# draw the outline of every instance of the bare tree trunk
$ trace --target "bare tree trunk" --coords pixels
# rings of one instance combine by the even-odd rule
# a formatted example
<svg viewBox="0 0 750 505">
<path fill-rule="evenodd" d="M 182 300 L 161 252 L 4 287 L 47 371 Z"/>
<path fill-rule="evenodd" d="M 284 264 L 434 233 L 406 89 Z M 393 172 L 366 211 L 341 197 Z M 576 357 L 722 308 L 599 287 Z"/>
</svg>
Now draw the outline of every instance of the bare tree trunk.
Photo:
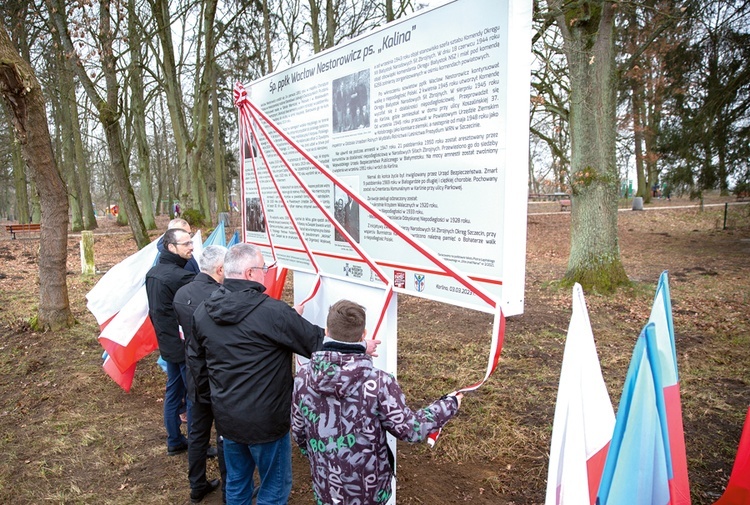
<svg viewBox="0 0 750 505">
<path fill-rule="evenodd" d="M 91 194 L 91 179 L 90 172 L 81 134 L 80 119 L 78 113 L 78 107 L 75 101 L 70 102 L 75 151 L 75 157 L 78 171 L 79 191 L 83 216 L 83 225 L 85 230 L 92 230 L 98 227 L 95 211 Z"/>
<path fill-rule="evenodd" d="M 162 156 L 163 158 L 160 136 L 158 132 L 160 130 L 156 127 L 156 123 L 154 120 L 153 125 L 154 139 L 153 137 L 154 147 L 153 152 L 155 152 L 155 171 L 156 189 L 155 212 L 156 217 L 162 215 L 162 201 L 164 198 L 164 178 L 165 174 L 162 165 Z"/>
<path fill-rule="evenodd" d="M 56 330 L 70 326 L 75 322 L 70 309 L 66 282 L 67 260 L 67 237 L 68 213 L 65 186 L 55 164 L 48 127 L 44 100 L 40 85 L 27 61 L 22 59 L 12 44 L 4 27 L 0 27 L 0 92 L 12 118 L 17 137 L 22 147 L 22 152 L 37 187 L 42 204 L 41 231 L 39 258 L 40 299 L 38 313 L 33 326 L 38 329 Z"/>
<path fill-rule="evenodd" d="M 82 141 L 76 94 L 76 87 L 74 79 L 75 69 L 71 61 L 65 57 L 62 48 L 58 48 L 56 62 L 59 67 L 61 114 L 65 121 L 60 125 L 65 132 L 63 141 L 71 144 L 64 145 L 66 173 L 70 172 L 70 176 L 67 182 L 69 193 L 73 194 L 75 199 L 75 207 L 71 201 L 72 222 L 71 229 L 76 232 L 81 229 L 92 230 L 98 226 L 93 208 L 90 187 L 90 177 Z M 55 36 L 56 43 L 61 44 L 59 36 Z"/>
<path fill-rule="evenodd" d="M 272 48 L 271 46 L 272 40 L 271 31 L 270 14 L 268 4 L 268 0 L 263 0 L 262 4 L 263 8 L 263 23 L 265 47 L 266 71 L 266 75 L 273 72 Z"/>
<path fill-rule="evenodd" d="M 643 89 L 642 85 L 638 79 L 634 79 L 632 87 L 632 106 L 634 145 L 635 162 L 637 185 L 637 190 L 636 195 L 644 198 L 644 202 L 647 203 L 651 201 L 651 192 L 650 194 L 647 178 L 647 173 L 644 166 L 643 138 L 644 128 L 643 113 L 644 109 L 643 98 Z"/>
<path fill-rule="evenodd" d="M 25 164 L 22 157 L 21 146 L 17 141 L 14 141 L 12 147 L 12 168 L 14 181 L 16 216 L 16 220 L 20 223 L 30 223 L 29 205 L 25 169 Z M 14 137 L 15 140 L 15 133 L 13 133 Z"/>
<path fill-rule="evenodd" d="M 660 127 L 661 117 L 661 97 L 657 97 L 655 93 L 651 93 L 651 106 L 643 109 L 646 111 L 643 136 L 645 147 L 645 164 L 647 172 L 649 175 L 649 185 L 658 182 L 660 171 L 657 163 L 658 159 L 657 151 L 658 149 L 657 144 L 658 132 Z M 647 193 L 650 187 L 646 188 Z"/>
<path fill-rule="evenodd" d="M 191 191 L 194 198 L 198 196 L 198 201 L 194 208 L 198 208 L 206 220 L 211 221 L 211 211 L 203 169 L 202 158 L 208 139 L 208 116 L 213 78 L 215 46 L 214 26 L 217 4 L 217 0 L 205 0 L 202 29 L 204 38 L 204 54 L 202 58 L 202 70 L 200 79 L 196 81 L 195 102 L 193 113 L 193 118 L 195 141 L 195 146 L 188 158 L 191 169 Z"/>
<path fill-rule="evenodd" d="M 212 114 L 214 163 L 216 183 L 216 191 L 217 213 L 224 212 L 228 212 L 229 208 L 228 200 L 226 192 L 226 171 L 224 161 L 224 150 L 220 133 L 220 115 L 218 97 L 218 92 L 216 79 L 218 70 L 214 64 L 213 80 L 212 105 Z"/>
<path fill-rule="evenodd" d="M 529 152 L 528 171 L 528 192 L 533 194 L 539 193 L 538 186 L 538 182 L 535 176 L 535 174 L 533 158 Z"/>
<path fill-rule="evenodd" d="M 80 187 L 76 170 L 75 150 L 74 146 L 70 108 L 68 101 L 75 94 L 73 78 L 67 70 L 63 55 L 58 51 L 55 55 L 55 64 L 58 71 L 60 96 L 58 100 L 53 93 L 52 100 L 61 147 L 60 165 L 67 185 L 69 207 L 71 218 L 71 231 L 78 232 L 83 230 L 83 219 L 79 191 Z"/>
<path fill-rule="evenodd" d="M 163 84 L 167 98 L 167 104 L 171 121 L 178 159 L 178 185 L 180 192 L 178 198 L 184 208 L 192 208 L 193 196 L 190 192 L 190 171 L 188 159 L 190 146 L 191 143 L 183 107 L 182 93 L 175 60 L 171 31 L 169 4 L 168 0 L 149 0 L 158 28 L 157 34 L 160 41 L 163 54 L 161 66 L 164 72 Z"/>
<path fill-rule="evenodd" d="M 145 120 L 145 104 L 143 87 L 141 42 L 140 31 L 137 25 L 135 0 L 129 0 L 128 19 L 128 28 L 131 58 L 130 81 L 132 95 L 131 99 L 132 103 L 134 133 L 138 155 L 138 169 L 140 184 L 141 205 L 145 227 L 150 230 L 156 229 L 153 207 L 153 200 L 150 164 L 150 151 L 148 143 Z"/>
<path fill-rule="evenodd" d="M 309 0 L 310 10 L 310 23 L 314 54 L 322 51 L 321 41 L 320 18 L 320 9 L 319 0 Z"/>
<path fill-rule="evenodd" d="M 557 12 L 556 21 L 563 35 L 564 49 L 570 72 L 571 85 L 570 108 L 571 155 L 571 179 L 573 202 L 571 213 L 571 250 L 565 278 L 568 283 L 579 282 L 585 290 L 609 292 L 629 282 L 621 261 L 617 234 L 618 174 L 616 164 L 616 100 L 614 25 L 614 5 L 607 1 L 585 1 L 563 6 L 561 1 L 549 0 L 550 7 Z"/>
<path fill-rule="evenodd" d="M 36 184 L 33 176 L 31 176 L 30 183 L 31 207 L 31 214 L 30 218 L 32 223 L 41 223 L 42 213 L 39 195 L 36 188 Z"/>
<path fill-rule="evenodd" d="M 13 139 L 12 154 L 17 219 L 19 223 L 40 222 L 40 213 L 38 199 L 34 189 L 33 178 L 27 177 L 25 164 L 21 147 L 14 130 L 12 118 L 8 115 L 8 125 Z M 30 52 L 26 30 L 25 21 L 28 14 L 28 4 L 21 2 L 16 13 L 18 22 L 13 23 L 10 27 L 10 36 L 21 57 L 26 61 L 31 61 Z M 29 208 L 29 195 L 31 196 L 32 202 L 31 214 Z"/>
<path fill-rule="evenodd" d="M 325 45 L 324 49 L 327 49 L 333 47 L 335 42 L 336 24 L 336 17 L 337 12 L 336 9 L 337 7 L 332 0 L 326 0 L 326 30 Z"/>
<path fill-rule="evenodd" d="M 174 217 L 174 203 L 176 195 L 179 194 L 179 185 L 173 185 L 173 181 L 179 184 L 179 181 L 173 177 L 172 164 L 169 143 L 166 136 L 167 129 L 166 126 L 166 116 L 163 109 L 163 102 L 160 97 L 159 103 L 160 105 L 160 116 L 162 123 L 161 127 L 159 130 L 161 133 L 160 137 L 163 150 L 164 165 L 166 175 L 165 179 L 167 188 L 167 196 L 168 208 L 167 212 L 171 220 Z"/>
<path fill-rule="evenodd" d="M 411 4 L 411 0 L 399 0 L 398 5 L 398 10 L 394 11 L 393 0 L 385 0 L 385 4 L 386 22 L 390 22 L 395 20 L 406 14 L 407 8 L 410 8 L 413 12 L 413 7 Z"/>
</svg>

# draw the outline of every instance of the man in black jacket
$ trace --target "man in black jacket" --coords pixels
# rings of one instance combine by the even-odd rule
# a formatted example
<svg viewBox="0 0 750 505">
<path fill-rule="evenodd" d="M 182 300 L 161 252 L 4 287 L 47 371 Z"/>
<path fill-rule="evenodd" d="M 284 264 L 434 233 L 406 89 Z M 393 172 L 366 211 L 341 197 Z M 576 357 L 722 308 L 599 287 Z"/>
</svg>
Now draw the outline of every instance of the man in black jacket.
<svg viewBox="0 0 750 505">
<path fill-rule="evenodd" d="M 214 421 L 207 369 L 195 370 L 188 365 L 186 376 L 187 395 L 191 402 L 191 423 L 188 438 L 188 449 L 189 479 L 191 491 L 191 501 L 196 504 L 219 486 L 218 479 L 208 481 L 206 477 L 206 460 L 210 444 L 211 429 Z M 192 320 L 193 314 L 198 305 L 220 286 L 224 279 L 224 257 L 227 250 L 224 246 L 212 245 L 204 248 L 200 261 L 200 271 L 192 281 L 179 289 L 174 297 L 174 309 L 185 339 L 185 350 L 190 365 L 190 354 L 202 356 L 203 352 L 192 336 Z M 226 476 L 221 439 L 217 443 L 220 472 L 225 482 Z"/>
<path fill-rule="evenodd" d="M 213 410 L 217 431 L 224 437 L 224 456 L 227 469 L 226 498 L 229 505 L 250 504 L 253 496 L 253 474 L 257 465 L 260 476 L 260 486 L 257 498 L 257 505 L 286 504 L 291 488 L 291 458 L 290 425 L 293 353 L 308 357 L 322 346 L 324 329 L 306 321 L 290 305 L 265 295 L 263 282 L 268 268 L 259 249 L 249 244 L 238 244 L 229 249 L 224 261 L 225 283 L 197 308 L 193 317 L 193 336 L 196 343 L 204 349 L 204 355 L 188 355 L 190 370 L 200 370 L 207 366 Z"/>
<path fill-rule="evenodd" d="M 167 364 L 167 382 L 164 401 L 164 423 L 167 433 L 167 455 L 175 455 L 187 451 L 187 440 L 180 431 L 179 409 L 186 398 L 185 375 L 185 352 L 173 306 L 174 297 L 178 289 L 192 280 L 195 274 L 184 269 L 185 265 L 192 256 L 193 244 L 188 232 L 175 228 L 166 231 L 163 238 L 165 250 L 160 254 L 158 262 L 146 275 L 146 288 L 149 305 L 149 315 L 155 331 L 161 356 Z M 188 414 L 188 427 L 191 420 Z"/>
</svg>

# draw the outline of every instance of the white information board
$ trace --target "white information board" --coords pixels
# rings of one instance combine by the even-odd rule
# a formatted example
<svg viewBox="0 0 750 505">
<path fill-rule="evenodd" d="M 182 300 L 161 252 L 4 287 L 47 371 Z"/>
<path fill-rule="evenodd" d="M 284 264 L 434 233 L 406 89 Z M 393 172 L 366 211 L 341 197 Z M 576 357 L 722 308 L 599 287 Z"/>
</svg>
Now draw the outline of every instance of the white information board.
<svg viewBox="0 0 750 505">
<path fill-rule="evenodd" d="M 419 258 L 399 239 L 403 234 L 411 236 L 498 299 L 505 316 L 523 313 L 525 262 L 531 18 L 531 1 L 459 0 L 398 21 L 247 85 L 249 100 L 286 134 L 255 132 L 255 139 L 244 146 L 243 201 L 245 241 L 269 248 L 273 245 L 278 262 L 287 268 L 312 272 L 310 256 L 300 245 L 301 234 L 316 253 L 317 267 L 328 274 L 382 285 L 382 281 L 354 251 L 347 240 L 313 204 L 298 180 L 289 171 L 280 154 L 359 246 L 386 272 L 397 291 L 470 307 L 487 308 L 469 288 Z M 320 173 L 290 144 L 297 144 L 353 191 L 350 195 Z M 363 201 L 385 214 L 397 227 L 390 227 L 362 210 Z"/>
</svg>

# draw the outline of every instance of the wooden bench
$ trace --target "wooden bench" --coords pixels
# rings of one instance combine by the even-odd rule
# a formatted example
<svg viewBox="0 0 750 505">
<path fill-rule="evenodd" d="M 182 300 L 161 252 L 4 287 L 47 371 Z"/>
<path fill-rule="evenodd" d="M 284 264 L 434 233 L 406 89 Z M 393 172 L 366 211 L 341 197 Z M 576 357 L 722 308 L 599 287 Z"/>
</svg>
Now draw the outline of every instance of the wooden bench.
<svg viewBox="0 0 750 505">
<path fill-rule="evenodd" d="M 40 223 L 28 223 L 26 224 L 17 224 L 5 225 L 5 230 L 11 234 L 11 239 L 16 239 L 16 233 L 31 232 L 40 232 Z"/>
<path fill-rule="evenodd" d="M 559 199 L 560 207 L 560 211 L 569 210 L 571 210 L 571 199 L 561 199 L 560 201 Z"/>
</svg>

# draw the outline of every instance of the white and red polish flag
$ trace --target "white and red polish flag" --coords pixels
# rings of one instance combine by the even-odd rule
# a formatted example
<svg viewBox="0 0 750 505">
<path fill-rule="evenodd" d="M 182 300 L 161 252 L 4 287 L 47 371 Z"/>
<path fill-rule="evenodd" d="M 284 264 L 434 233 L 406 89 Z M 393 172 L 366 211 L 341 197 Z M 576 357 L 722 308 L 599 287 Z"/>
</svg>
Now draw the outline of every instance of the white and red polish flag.
<svg viewBox="0 0 750 505">
<path fill-rule="evenodd" d="M 750 503 L 750 408 L 748 408 L 744 425 L 741 435 L 734 465 L 725 491 L 719 500 L 713 505 L 745 505 Z"/>
<path fill-rule="evenodd" d="M 145 275 L 155 263 L 159 254 L 157 246 L 161 236 L 142 249 L 116 265 L 105 274 L 86 296 L 88 308 L 97 320 L 101 330 L 98 340 L 107 353 L 103 366 L 106 373 L 127 392 L 131 389 L 136 366 L 138 361 L 158 348 L 154 330 L 148 315 L 148 303 L 145 286 Z M 199 229 L 193 239 L 196 245 L 194 254 L 198 259 L 202 252 L 201 233 Z"/>
<path fill-rule="evenodd" d="M 670 505 L 689 505 L 691 500 L 687 468 L 687 463 L 680 395 L 680 389 L 671 304 L 671 298 L 668 279 L 668 272 L 664 271 L 660 276 L 649 321 L 654 324 L 654 329 L 659 360 L 664 398 L 665 416 L 662 416 L 662 423 L 666 423 L 664 431 L 667 435 L 665 445 L 669 451 L 667 455 L 670 499 Z"/>
<path fill-rule="evenodd" d="M 130 390 L 137 361 L 157 348 L 155 334 L 148 315 L 148 304 L 145 287 L 145 275 L 154 264 L 158 256 L 157 239 L 142 249 L 116 265 L 106 273 L 86 296 L 88 308 L 96 319 L 102 331 L 98 338 L 108 355 L 103 366 L 105 371 L 126 391 Z"/>
<path fill-rule="evenodd" d="M 595 499 L 615 423 L 614 411 L 602 374 L 582 289 L 577 282 L 573 289 L 573 306 L 562 363 L 551 443 L 546 499 L 545 505 L 568 505 L 593 504 Z"/>
<path fill-rule="evenodd" d="M 605 505 L 628 505 L 632 503 L 656 505 L 690 505 L 690 497 L 681 409 L 674 334 L 667 271 L 660 278 L 650 318 L 637 341 L 623 388 L 611 443 L 597 496 L 598 503 Z"/>
</svg>

